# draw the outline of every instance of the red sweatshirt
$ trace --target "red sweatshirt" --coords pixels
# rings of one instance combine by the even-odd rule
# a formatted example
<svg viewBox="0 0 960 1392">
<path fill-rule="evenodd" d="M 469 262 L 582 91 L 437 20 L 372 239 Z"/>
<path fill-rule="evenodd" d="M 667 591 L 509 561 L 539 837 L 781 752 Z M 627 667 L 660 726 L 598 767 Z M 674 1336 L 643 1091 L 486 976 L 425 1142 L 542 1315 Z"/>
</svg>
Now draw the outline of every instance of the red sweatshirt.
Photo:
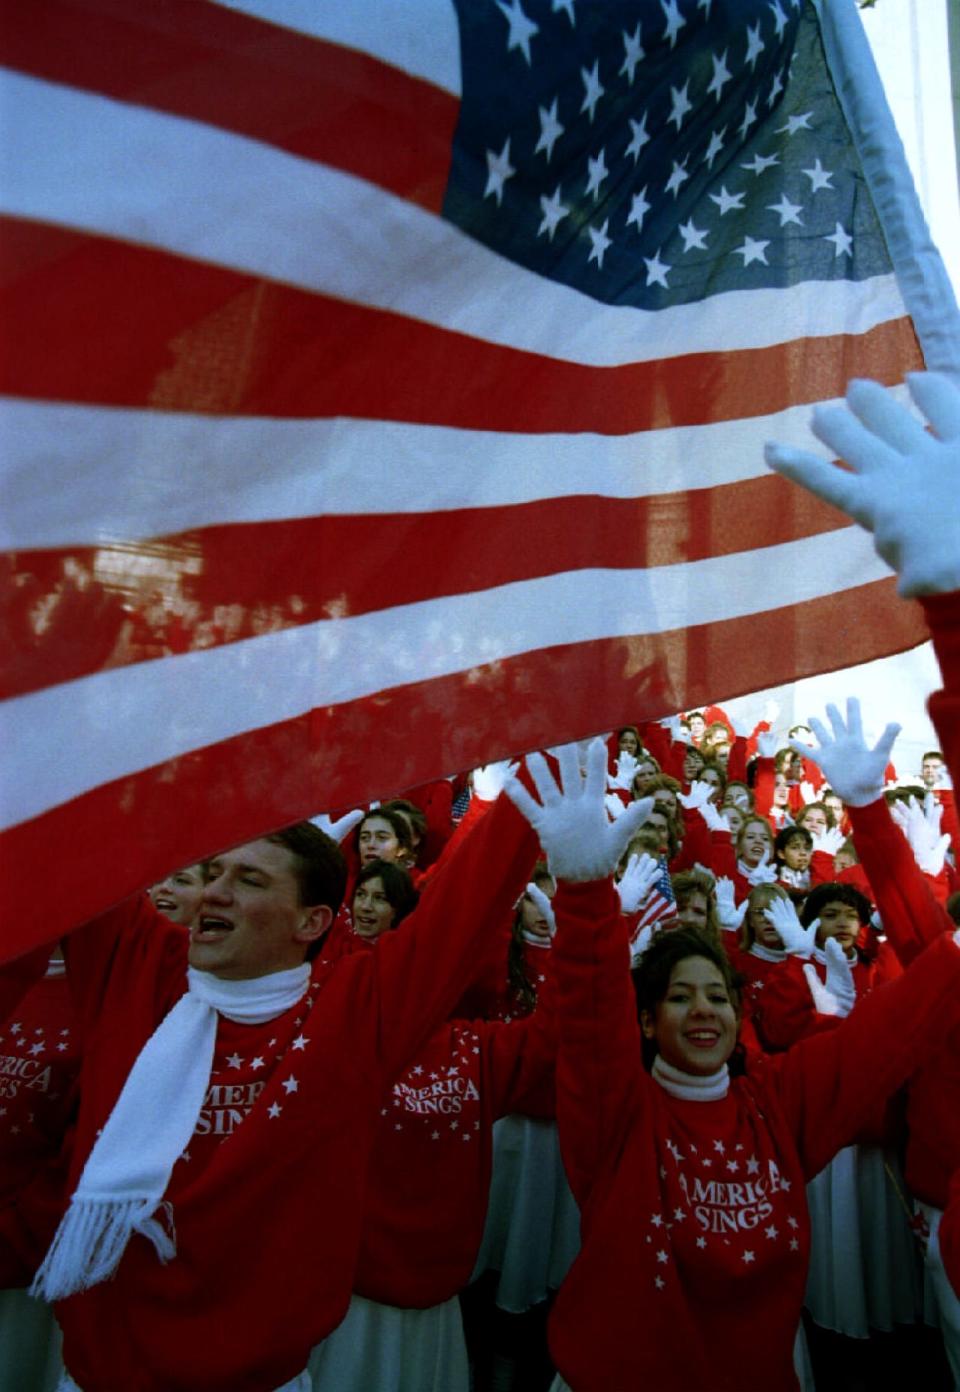
<svg viewBox="0 0 960 1392">
<path fill-rule="evenodd" d="M 607 885 L 563 885 L 554 904 L 560 926 L 554 951 L 559 1001 L 558 1118 L 565 1166 L 582 1214 L 583 1248 L 553 1306 L 549 1329 L 553 1360 L 575 1392 L 618 1392 L 635 1387 L 667 1392 L 743 1392 L 745 1372 L 754 1392 L 781 1392 L 796 1385 L 791 1356 L 804 1293 L 809 1235 L 804 1186 L 851 1139 L 877 1102 L 895 1090 L 919 1059 L 936 1047 L 956 1013 L 960 989 L 960 951 L 947 939 L 934 945 L 913 970 L 869 997 L 849 1019 L 732 1081 L 727 1096 L 714 1102 L 681 1101 L 666 1093 L 642 1068 L 635 1004 L 615 901 Z"/>
<path fill-rule="evenodd" d="M 439 1028 L 393 1085 L 380 1114 L 365 1199 L 360 1250 L 354 1288 L 358 1294 L 388 1305 L 425 1308 L 449 1299 L 467 1284 L 476 1261 L 485 1222 L 492 1162 L 492 1124 L 498 1117 L 514 1112 L 550 1118 L 554 1113 L 555 1038 L 551 1012 L 542 1005 L 529 1018 L 510 1024 L 455 1020 Z"/>
<path fill-rule="evenodd" d="M 473 948 L 490 918 L 515 899 L 536 849 L 533 833 L 505 797 L 432 885 L 402 933 L 390 934 L 374 952 L 355 953 L 330 966 L 316 965 L 307 996 L 283 1015 L 256 1027 L 219 1021 L 210 1087 L 189 1149 L 175 1166 L 165 1197 L 172 1203 L 178 1256 L 161 1266 L 151 1245 L 135 1234 L 113 1279 L 58 1304 L 66 1367 L 86 1392 L 268 1392 L 301 1372 L 312 1347 L 337 1325 L 348 1304 L 359 1241 L 367 1163 L 384 1092 L 462 990 Z M 185 988 L 186 937 L 142 899 L 120 906 L 72 936 L 67 946 L 68 967 L 82 1022 L 85 1047 L 82 1096 L 70 1190 L 142 1046 Z"/>
</svg>

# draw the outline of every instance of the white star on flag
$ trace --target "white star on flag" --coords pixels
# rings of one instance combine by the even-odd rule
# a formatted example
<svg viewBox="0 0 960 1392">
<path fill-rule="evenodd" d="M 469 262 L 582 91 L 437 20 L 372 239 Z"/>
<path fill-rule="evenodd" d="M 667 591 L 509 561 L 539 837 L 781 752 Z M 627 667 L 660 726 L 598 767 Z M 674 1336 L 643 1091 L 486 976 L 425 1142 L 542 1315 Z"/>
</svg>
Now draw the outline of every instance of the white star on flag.
<svg viewBox="0 0 960 1392">
<path fill-rule="evenodd" d="M 629 83 L 634 83 L 636 65 L 643 60 L 646 55 L 641 43 L 641 26 L 638 24 L 632 36 L 623 31 L 622 35 L 625 53 L 624 61 L 618 75 L 622 76 L 626 75 Z"/>
<path fill-rule="evenodd" d="M 609 176 L 605 161 L 604 151 L 602 147 L 599 154 L 596 158 L 588 157 L 588 180 L 585 191 L 586 196 L 592 193 L 596 202 L 599 198 L 600 185 Z"/>
<path fill-rule="evenodd" d="M 767 265 L 765 251 L 769 244 L 769 240 L 756 240 L 746 235 L 743 245 L 733 250 L 732 255 L 742 255 L 744 268 L 755 261 Z"/>
<path fill-rule="evenodd" d="M 688 98 L 689 86 L 689 81 L 684 84 L 682 89 L 671 87 L 672 108 L 667 121 L 675 124 L 677 131 L 679 131 L 683 121 L 684 116 L 692 110 L 692 104 Z"/>
<path fill-rule="evenodd" d="M 580 112 L 588 112 L 590 122 L 594 120 L 597 103 L 605 90 L 602 86 L 599 79 L 599 59 L 594 64 L 593 69 L 589 71 L 585 68 L 581 68 L 581 76 L 584 84 L 585 92 Z"/>
<path fill-rule="evenodd" d="M 818 156 L 813 167 L 802 171 L 811 181 L 812 187 L 811 191 L 815 192 L 823 188 L 834 188 L 831 182 L 832 171 L 825 171 Z"/>
<path fill-rule="evenodd" d="M 525 15 L 518 0 L 512 0 L 509 6 L 501 0 L 496 0 L 497 6 L 508 21 L 509 29 L 507 40 L 508 53 L 519 47 L 528 65 L 531 65 L 530 41 L 539 31 L 539 26 Z"/>
<path fill-rule="evenodd" d="M 625 157 L 632 156 L 635 165 L 643 148 L 649 141 L 651 137 L 646 130 L 646 112 L 639 122 L 631 118 L 627 118 L 631 129 L 631 140 L 625 151 Z"/>
<path fill-rule="evenodd" d="M 727 191 L 726 186 L 722 185 L 719 194 L 709 194 L 708 196 L 719 208 L 721 217 L 731 210 L 742 210 L 744 206 L 744 193 L 731 194 Z"/>
<path fill-rule="evenodd" d="M 486 155 L 488 170 L 488 175 L 483 197 L 494 195 L 498 206 L 501 206 L 503 191 L 506 180 L 514 175 L 516 171 L 509 161 L 511 137 L 507 136 L 502 151 L 498 154 L 488 148 Z"/>
<path fill-rule="evenodd" d="M 687 223 L 679 225 L 678 229 L 684 241 L 684 251 L 688 252 L 693 249 L 706 249 L 706 239 L 708 235 L 706 230 L 696 228 L 691 217 Z"/>
<path fill-rule="evenodd" d="M 768 210 L 777 214 L 780 219 L 780 226 L 784 227 L 788 223 L 794 223 L 802 226 L 802 220 L 799 215 L 802 209 L 802 205 L 793 204 L 784 192 L 778 204 L 768 205 Z"/>
<path fill-rule="evenodd" d="M 564 132 L 564 126 L 559 122 L 557 113 L 558 99 L 555 97 L 550 108 L 539 106 L 539 115 L 541 128 L 539 138 L 534 153 L 545 152 L 548 163 L 552 156 L 553 147 L 557 140 Z"/>
<path fill-rule="evenodd" d="M 714 94 L 719 104 L 723 88 L 732 78 L 726 64 L 727 50 L 720 56 L 712 55 L 713 71 L 713 76 L 707 90 L 707 95 Z"/>
<path fill-rule="evenodd" d="M 824 240 L 835 244 L 835 256 L 850 255 L 853 242 L 852 236 L 837 221 L 834 233 L 824 236 Z"/>
<path fill-rule="evenodd" d="M 588 226 L 587 230 L 593 247 L 588 257 L 588 263 L 596 259 L 598 268 L 602 268 L 604 256 L 612 241 L 607 235 L 607 229 L 610 222 L 607 218 L 599 229 Z"/>
</svg>

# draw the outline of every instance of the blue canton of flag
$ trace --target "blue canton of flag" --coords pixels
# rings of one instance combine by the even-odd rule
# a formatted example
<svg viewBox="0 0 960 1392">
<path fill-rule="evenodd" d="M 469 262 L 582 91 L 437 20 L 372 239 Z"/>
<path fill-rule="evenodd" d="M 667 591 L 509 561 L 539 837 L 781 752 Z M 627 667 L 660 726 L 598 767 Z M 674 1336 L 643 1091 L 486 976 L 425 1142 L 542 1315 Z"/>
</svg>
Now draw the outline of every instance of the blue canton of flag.
<svg viewBox="0 0 960 1392">
<path fill-rule="evenodd" d="M 462 41 L 463 97 L 444 214 L 470 234 L 518 263 L 602 301 L 655 309 L 698 301 L 718 292 L 787 286 L 806 280 L 863 279 L 890 271 L 890 259 L 825 62 L 816 15 L 799 0 L 647 0 L 589 5 L 569 0 L 456 0 Z"/>
</svg>

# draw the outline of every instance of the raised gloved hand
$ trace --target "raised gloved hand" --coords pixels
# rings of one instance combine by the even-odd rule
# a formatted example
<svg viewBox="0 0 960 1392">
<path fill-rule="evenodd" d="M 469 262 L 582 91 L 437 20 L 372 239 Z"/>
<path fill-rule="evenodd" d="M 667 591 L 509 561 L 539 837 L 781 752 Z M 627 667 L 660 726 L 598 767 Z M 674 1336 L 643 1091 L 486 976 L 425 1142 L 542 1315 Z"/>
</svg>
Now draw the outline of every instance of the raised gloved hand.
<svg viewBox="0 0 960 1392">
<path fill-rule="evenodd" d="M 508 779 L 514 776 L 519 766 L 516 762 L 502 759 L 477 768 L 473 771 L 473 794 L 482 801 L 494 802 L 504 788 Z"/>
<path fill-rule="evenodd" d="M 362 820 L 364 813 L 362 809 L 355 809 L 332 821 L 328 814 L 319 814 L 309 820 L 338 844 L 342 842 L 353 828 Z"/>
<path fill-rule="evenodd" d="M 757 735 L 757 752 L 761 758 L 770 759 L 774 758 L 780 746 L 779 737 L 772 731 L 763 731 Z"/>
<path fill-rule="evenodd" d="M 845 470 L 808 452 L 768 443 L 764 456 L 769 466 L 840 509 L 873 534 L 876 551 L 900 576 L 898 591 L 905 597 L 960 589 L 960 541 L 957 524 L 957 500 L 960 495 L 960 391 L 948 377 L 937 373 L 912 373 L 906 379 L 914 401 L 933 428 L 933 434 L 874 381 L 854 380 L 847 386 L 846 407 L 818 407 L 813 413 L 812 432 L 850 467 Z"/>
<path fill-rule="evenodd" d="M 847 700 L 847 718 L 845 723 L 835 704 L 827 705 L 826 713 L 833 730 L 832 737 L 819 720 L 811 718 L 810 725 L 819 743 L 819 748 L 809 748 L 792 739 L 791 745 L 820 767 L 832 788 L 846 804 L 857 807 L 865 806 L 879 798 L 883 791 L 885 771 L 893 745 L 901 728 L 899 724 L 889 723 L 872 751 L 865 743 L 859 701 L 852 697 Z"/>
<path fill-rule="evenodd" d="M 904 833 L 919 867 L 924 873 L 936 877 L 942 870 L 951 839 L 948 833 L 941 835 L 940 827 L 943 808 L 930 793 L 926 793 L 922 808 L 913 796 L 906 803 L 898 800 L 890 805 L 891 816 Z"/>
<path fill-rule="evenodd" d="M 731 726 L 735 737 L 746 738 L 751 734 L 753 726 L 745 713 L 730 717 Z"/>
<path fill-rule="evenodd" d="M 681 720 L 679 715 L 672 715 L 659 720 L 657 723 L 668 732 L 674 742 L 682 742 L 683 736 L 681 728 Z"/>
<path fill-rule="evenodd" d="M 713 831 L 729 831 L 728 824 L 714 803 L 708 801 L 698 806 L 698 811 L 709 829 Z"/>
<path fill-rule="evenodd" d="M 808 780 L 803 780 L 799 785 L 799 789 L 802 800 L 806 804 L 817 800 L 816 791 L 812 784 Z"/>
<path fill-rule="evenodd" d="M 608 775 L 608 788 L 613 789 L 621 788 L 628 791 L 632 788 L 635 775 L 639 766 L 639 762 L 635 756 L 626 749 L 619 753 L 616 763 L 616 772 L 612 775 Z"/>
<path fill-rule="evenodd" d="M 646 900 L 659 879 L 660 869 L 657 860 L 645 852 L 639 855 L 633 853 L 629 858 L 623 874 L 615 886 L 621 905 L 621 911 L 625 914 L 636 913 Z"/>
<path fill-rule="evenodd" d="M 780 704 L 773 698 L 768 698 L 765 704 L 763 720 L 771 726 L 775 723 L 780 712 Z"/>
<path fill-rule="evenodd" d="M 842 1017 L 848 1015 L 853 1008 L 856 1001 L 856 991 L 852 969 L 852 962 L 846 955 L 840 943 L 831 938 L 827 940 L 824 946 L 824 953 L 826 960 L 826 987 L 837 1000 L 839 1008 L 837 1013 Z"/>
<path fill-rule="evenodd" d="M 821 833 L 813 835 L 813 852 L 823 852 L 834 857 L 846 838 L 838 827 L 828 828 Z"/>
<path fill-rule="evenodd" d="M 719 926 L 726 931 L 738 931 L 742 925 L 748 906 L 747 898 L 738 907 L 735 902 L 735 885 L 729 877 L 723 876 L 716 881 L 716 915 Z"/>
<path fill-rule="evenodd" d="M 810 956 L 816 944 L 816 933 L 819 926 L 819 919 L 815 919 L 806 929 L 801 925 L 792 901 L 777 896 L 763 912 L 765 917 L 779 935 L 785 951 L 793 955 Z"/>
<path fill-rule="evenodd" d="M 626 804 L 614 792 L 607 792 L 604 797 L 604 804 L 612 822 L 615 821 L 622 815 L 625 810 Z"/>
<path fill-rule="evenodd" d="M 691 783 L 689 793 L 677 793 L 678 800 L 685 809 L 701 809 L 711 800 L 717 791 L 716 787 L 712 782 L 701 780 L 695 780 Z"/>
<path fill-rule="evenodd" d="M 527 884 L 525 893 L 536 906 L 545 920 L 551 939 L 556 931 L 556 920 L 551 901 L 541 888 L 531 881 Z"/>
<path fill-rule="evenodd" d="M 568 745 L 558 751 L 560 786 L 555 781 L 542 755 L 532 753 L 527 760 L 528 770 L 542 801 L 538 803 L 514 776 L 507 780 L 504 790 L 537 833 L 554 876 L 571 881 L 590 881 L 611 875 L 631 838 L 649 815 L 653 805 L 651 798 L 634 801 L 614 823 L 610 821 L 604 803 L 607 757 L 606 747 L 602 739 L 594 739 L 586 752 L 586 771 L 581 773 L 577 752 Z"/>
</svg>

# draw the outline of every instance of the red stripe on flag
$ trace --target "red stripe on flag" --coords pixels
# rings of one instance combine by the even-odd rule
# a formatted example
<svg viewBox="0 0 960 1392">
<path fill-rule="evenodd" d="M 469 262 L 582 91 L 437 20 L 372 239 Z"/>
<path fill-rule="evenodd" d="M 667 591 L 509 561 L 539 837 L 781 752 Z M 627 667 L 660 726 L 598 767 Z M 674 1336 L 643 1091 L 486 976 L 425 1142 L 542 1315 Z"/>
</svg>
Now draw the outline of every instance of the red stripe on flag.
<svg viewBox="0 0 960 1392">
<path fill-rule="evenodd" d="M 155 0 L 131 7 L 129 0 L 31 0 L 9 3 L 0 6 L 5 21 L 0 32 L 0 55 L 7 66 L 38 77 L 216 126 L 270 144 L 289 153 L 349 171 L 436 213 L 442 209 L 459 106 L 459 99 L 433 85 L 358 52 L 197 0 Z"/>
<path fill-rule="evenodd" d="M 757 416 L 841 394 L 851 376 L 868 376 L 890 385 L 923 363 L 911 321 L 899 318 L 858 336 L 838 335 L 740 351 L 692 354 L 656 362 L 600 367 L 569 363 L 480 340 L 386 311 L 349 303 L 151 249 L 14 219 L 0 220 L 4 246 L 4 285 L 0 300 L 6 349 L 0 361 L 0 390 L 10 395 L 129 407 L 301 418 L 347 417 L 414 422 L 492 431 L 625 433 Z"/>
<path fill-rule="evenodd" d="M 265 613 L 275 630 L 437 598 L 437 575 L 444 576 L 443 594 L 465 594 L 555 573 L 590 568 L 636 570 L 733 554 L 757 545 L 770 546 L 850 525 L 846 517 L 776 475 L 734 484 L 628 500 L 587 496 L 559 497 L 520 505 L 429 514 L 331 516 L 215 527 L 148 542 L 14 553 L 0 606 L 0 626 L 8 636 L 8 653 L 0 680 L 0 695 L 11 696 L 113 667 L 248 638 L 263 630 Z M 216 610 L 235 605 L 233 627 L 225 632 Z M 162 570 L 165 605 L 155 603 Z M 129 588 L 138 573 L 144 577 L 142 592 Z M 128 582 L 122 589 L 108 577 L 123 573 Z M 54 597 L 38 609 L 38 596 Z"/>
<path fill-rule="evenodd" d="M 158 879 L 171 868 L 317 811 L 345 808 L 422 782 L 421 739 L 425 725 L 437 733 L 437 765 L 453 771 L 508 753 L 663 714 L 679 707 L 703 705 L 717 697 L 715 672 L 729 672 L 724 698 L 763 688 L 773 672 L 790 670 L 797 679 L 831 669 L 833 651 L 842 650 L 850 664 L 905 650 L 926 638 L 920 607 L 894 602 L 893 579 L 756 617 L 654 635 L 546 649 L 443 679 L 421 682 L 326 709 L 224 742 L 97 789 L 0 835 L 0 907 L 5 927 L 1 960 L 9 960 L 43 940 L 52 940 L 105 907 L 104 847 L 108 845 L 113 903 Z M 825 653 L 824 633 L 832 633 L 836 645 Z"/>
</svg>

